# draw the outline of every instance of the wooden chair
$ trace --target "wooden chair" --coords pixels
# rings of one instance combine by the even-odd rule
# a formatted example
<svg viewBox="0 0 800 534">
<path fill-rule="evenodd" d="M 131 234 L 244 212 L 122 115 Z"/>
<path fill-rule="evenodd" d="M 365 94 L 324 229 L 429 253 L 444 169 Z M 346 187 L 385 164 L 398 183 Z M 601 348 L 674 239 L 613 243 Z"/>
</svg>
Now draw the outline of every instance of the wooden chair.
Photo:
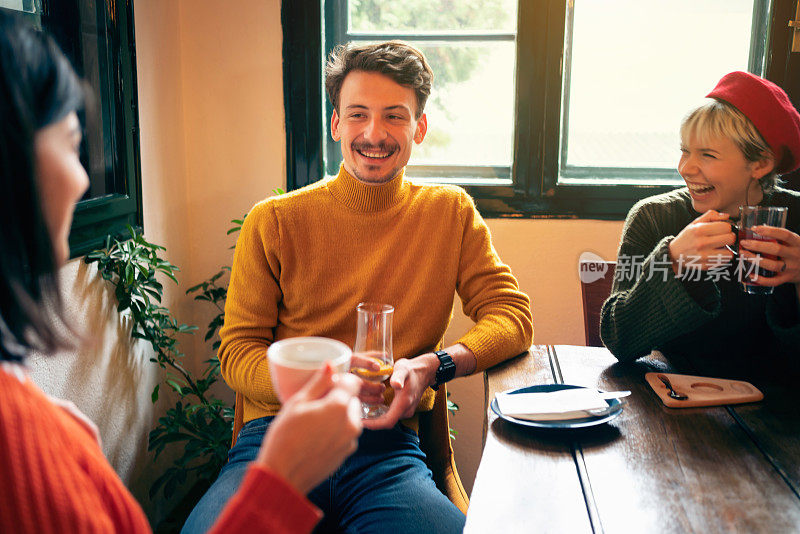
<svg viewBox="0 0 800 534">
<path fill-rule="evenodd" d="M 603 345 L 600 335 L 600 313 L 602 305 L 611 292 L 616 266 L 616 262 L 598 261 L 581 261 L 579 267 L 581 273 L 599 272 L 605 269 L 604 275 L 594 282 L 584 283 L 581 276 L 581 286 L 586 346 L 602 347 Z"/>
<path fill-rule="evenodd" d="M 459 509 L 466 515 L 469 503 L 469 499 L 457 471 L 449 431 L 449 423 L 447 405 L 446 386 L 442 386 L 436 394 L 433 409 L 429 412 L 423 412 L 419 414 L 419 425 L 420 447 L 426 455 L 427 465 L 431 469 L 436 486 Z M 242 393 L 236 393 L 233 432 L 231 447 L 235 444 L 237 436 L 243 425 L 242 407 L 243 399 Z"/>
<path fill-rule="evenodd" d="M 463 486 L 456 467 L 449 431 L 449 416 L 447 408 L 446 386 L 441 386 L 436 394 L 434 405 L 430 412 L 420 412 L 419 417 L 419 433 L 421 450 L 426 454 L 426 461 L 433 474 L 434 481 L 439 489 L 460 510 L 466 515 L 469 504 L 469 498 Z"/>
</svg>

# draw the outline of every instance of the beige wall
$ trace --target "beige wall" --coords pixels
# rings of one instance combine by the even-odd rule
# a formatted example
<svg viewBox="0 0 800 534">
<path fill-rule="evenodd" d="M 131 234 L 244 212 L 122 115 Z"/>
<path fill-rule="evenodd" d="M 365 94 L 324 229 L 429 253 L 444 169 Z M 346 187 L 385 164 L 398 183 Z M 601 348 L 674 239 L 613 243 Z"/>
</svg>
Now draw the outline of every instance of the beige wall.
<svg viewBox="0 0 800 534">
<path fill-rule="evenodd" d="M 209 0 L 135 0 L 135 12 L 145 234 L 150 239 L 167 247 L 167 258 L 181 268 L 180 287 L 167 286 L 167 303 L 180 321 L 204 327 L 212 311 L 183 294 L 186 288 L 212 275 L 221 265 L 230 264 L 233 236 L 226 236 L 229 220 L 246 212 L 255 202 L 271 194 L 272 188 L 285 186 L 285 140 L 283 111 L 280 0 L 220 2 Z M 163 516 L 170 503 L 148 501 L 147 488 L 160 471 L 146 451 L 146 436 L 162 406 L 154 411 L 148 398 L 159 375 L 147 359 L 147 347 L 129 345 L 127 319 L 116 314 L 106 284 L 89 268 L 75 260 L 62 270 L 68 308 L 97 339 L 93 348 L 54 359 L 34 359 L 33 375 L 47 392 L 72 399 L 100 425 L 107 456 L 154 521 Z M 534 303 L 535 341 L 541 343 L 584 343 L 576 262 L 581 251 L 591 250 L 606 258 L 613 258 L 622 223 L 568 220 L 490 220 L 495 246 L 517 275 L 522 289 L 530 294 Z M 454 382 L 452 398 L 462 407 L 453 422 L 460 434 L 456 442 L 456 453 L 463 479 L 470 488 L 480 455 L 484 387 L 479 376 Z M 200 335 L 183 341 L 184 351 L 199 364 L 210 354 Z M 453 339 L 468 327 L 468 321 L 457 312 L 447 337 Z"/>
<path fill-rule="evenodd" d="M 232 252 L 228 247 L 235 243 L 235 236 L 226 236 L 232 218 L 241 218 L 256 202 L 272 194 L 272 189 L 285 186 L 285 145 L 282 78 L 282 30 L 280 22 L 280 0 L 254 2 L 245 0 L 221 2 L 209 0 L 181 0 L 180 12 L 184 129 L 186 149 L 187 196 L 185 204 L 176 207 L 189 224 L 186 239 L 188 257 L 182 265 L 186 270 L 182 279 L 190 286 L 207 278 L 232 261 Z M 204 330 L 215 310 L 198 304 L 189 319 Z M 194 352 L 208 358 L 208 347 L 198 335 Z"/>
</svg>

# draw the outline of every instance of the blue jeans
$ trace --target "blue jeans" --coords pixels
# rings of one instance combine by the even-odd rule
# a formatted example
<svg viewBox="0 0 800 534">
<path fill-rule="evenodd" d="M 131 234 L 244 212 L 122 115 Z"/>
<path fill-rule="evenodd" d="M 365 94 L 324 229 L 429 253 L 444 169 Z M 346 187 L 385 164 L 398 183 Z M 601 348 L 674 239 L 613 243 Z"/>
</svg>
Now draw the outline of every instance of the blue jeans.
<svg viewBox="0 0 800 534">
<path fill-rule="evenodd" d="M 308 494 L 308 499 L 323 511 L 324 516 L 314 533 L 339 532 L 358 534 L 374 532 L 462 533 L 466 517 L 436 487 L 419 446 L 419 439 L 414 431 L 398 424 L 392 429 L 375 431 L 365 430 L 359 440 L 358 450 L 346 460 L 334 474 Z M 205 533 L 213 524 L 226 504 L 239 487 L 249 465 L 256 457 L 272 416 L 251 420 L 242 429 L 218 478 L 192 511 L 182 530 L 184 534 Z"/>
</svg>

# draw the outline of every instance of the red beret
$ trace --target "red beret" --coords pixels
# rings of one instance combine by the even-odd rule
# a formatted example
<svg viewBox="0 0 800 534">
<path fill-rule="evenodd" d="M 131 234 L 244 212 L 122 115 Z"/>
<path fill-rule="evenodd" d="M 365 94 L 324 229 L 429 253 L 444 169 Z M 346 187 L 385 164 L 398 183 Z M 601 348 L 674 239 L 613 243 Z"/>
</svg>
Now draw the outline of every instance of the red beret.
<svg viewBox="0 0 800 534">
<path fill-rule="evenodd" d="M 800 115 L 791 103 L 786 93 L 774 83 L 749 73 L 737 71 L 725 75 L 707 97 L 724 101 L 734 106 L 752 122 L 771 149 L 775 158 L 775 169 L 778 174 L 783 174 L 800 168 Z"/>
</svg>

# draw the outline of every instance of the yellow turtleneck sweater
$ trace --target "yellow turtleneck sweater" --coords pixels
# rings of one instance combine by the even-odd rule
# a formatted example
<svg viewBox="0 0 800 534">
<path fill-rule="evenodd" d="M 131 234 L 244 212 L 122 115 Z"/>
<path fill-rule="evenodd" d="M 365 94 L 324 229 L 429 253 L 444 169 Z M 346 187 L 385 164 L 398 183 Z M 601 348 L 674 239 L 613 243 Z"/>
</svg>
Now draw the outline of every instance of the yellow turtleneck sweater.
<svg viewBox="0 0 800 534">
<path fill-rule="evenodd" d="M 456 186 L 422 185 L 405 180 L 402 173 L 385 184 L 367 185 L 350 176 L 342 167 L 338 176 L 258 203 L 247 216 L 236 246 L 219 352 L 222 376 L 233 390 L 243 395 L 243 421 L 277 413 L 280 406 L 271 384 L 265 349 L 275 340 L 300 336 L 320 336 L 338 339 L 352 347 L 356 330 L 356 305 L 365 301 L 386 303 L 394 306 L 393 350 L 395 359 L 411 357 L 437 349 L 451 318 L 454 292 L 460 296 L 465 314 L 477 323 L 458 341 L 473 351 L 479 372 L 530 347 L 533 331 L 529 300 L 492 246 L 490 233 L 468 194 Z M 429 389 L 420 401 L 418 412 L 432 409 L 433 391 Z"/>
</svg>

